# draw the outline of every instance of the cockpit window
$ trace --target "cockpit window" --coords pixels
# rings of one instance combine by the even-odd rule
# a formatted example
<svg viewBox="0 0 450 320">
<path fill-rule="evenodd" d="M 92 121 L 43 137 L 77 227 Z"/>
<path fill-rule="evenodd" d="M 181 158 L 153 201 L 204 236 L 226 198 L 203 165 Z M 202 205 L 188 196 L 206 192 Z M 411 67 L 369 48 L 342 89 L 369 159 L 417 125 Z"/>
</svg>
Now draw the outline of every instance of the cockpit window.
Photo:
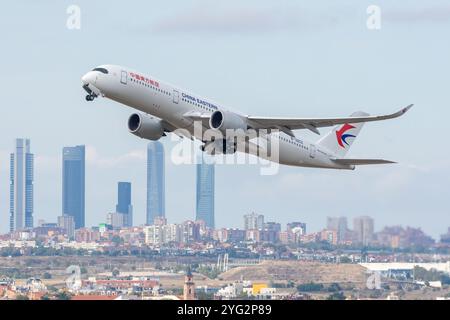
<svg viewBox="0 0 450 320">
<path fill-rule="evenodd" d="M 101 72 L 105 74 L 108 74 L 108 70 L 104 68 L 95 68 L 91 71 L 97 71 Z"/>
</svg>

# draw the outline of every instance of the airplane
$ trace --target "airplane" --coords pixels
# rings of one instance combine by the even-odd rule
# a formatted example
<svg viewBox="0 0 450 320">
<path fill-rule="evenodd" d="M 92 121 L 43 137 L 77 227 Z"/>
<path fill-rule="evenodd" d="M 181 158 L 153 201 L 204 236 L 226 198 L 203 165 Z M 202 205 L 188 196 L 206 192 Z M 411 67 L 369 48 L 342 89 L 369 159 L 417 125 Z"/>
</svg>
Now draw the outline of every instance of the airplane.
<svg viewBox="0 0 450 320">
<path fill-rule="evenodd" d="M 128 130 L 138 137 L 150 140 L 158 140 L 170 132 L 177 134 L 178 129 L 182 129 L 203 143 L 201 149 L 211 154 L 233 154 L 237 151 L 249 153 L 271 160 L 265 152 L 273 145 L 279 148 L 278 163 L 291 166 L 351 170 L 360 165 L 387 164 L 396 162 L 380 159 L 350 159 L 345 156 L 365 122 L 378 121 L 396 118 L 406 113 L 413 105 L 409 105 L 397 112 L 385 115 L 375 116 L 359 111 L 347 117 L 335 118 L 297 118 L 253 116 L 231 111 L 220 104 L 143 73 L 119 65 L 100 65 L 82 76 L 82 87 L 87 92 L 86 101 L 92 101 L 98 97 L 105 97 L 140 111 L 131 115 L 128 119 Z M 209 130 L 224 134 L 232 130 L 243 132 L 257 131 L 264 132 L 265 145 L 260 143 L 261 139 L 245 140 L 245 148 L 239 148 L 235 140 L 223 135 L 217 138 L 206 136 L 202 130 Z M 294 134 L 293 130 L 306 129 L 320 135 L 319 128 L 335 127 L 315 143 L 310 142 Z M 195 129 L 196 123 L 201 125 L 201 134 Z"/>
</svg>

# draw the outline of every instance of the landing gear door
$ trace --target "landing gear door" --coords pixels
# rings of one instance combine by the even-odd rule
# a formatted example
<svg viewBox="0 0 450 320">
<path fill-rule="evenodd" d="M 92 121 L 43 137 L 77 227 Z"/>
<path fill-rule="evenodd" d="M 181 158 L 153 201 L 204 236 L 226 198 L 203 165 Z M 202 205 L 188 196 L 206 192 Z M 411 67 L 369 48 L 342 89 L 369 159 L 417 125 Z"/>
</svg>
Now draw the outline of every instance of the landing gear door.
<svg viewBox="0 0 450 320">
<path fill-rule="evenodd" d="M 173 103 L 178 104 L 179 102 L 179 92 L 177 90 L 173 90 Z"/>
<path fill-rule="evenodd" d="M 310 158 L 315 158 L 316 154 L 316 146 L 312 144 L 311 143 L 309 150 L 310 148 Z"/>
<path fill-rule="evenodd" d="M 128 76 L 127 71 L 121 71 L 121 78 L 120 82 L 123 84 L 127 84 L 127 80 Z"/>
</svg>

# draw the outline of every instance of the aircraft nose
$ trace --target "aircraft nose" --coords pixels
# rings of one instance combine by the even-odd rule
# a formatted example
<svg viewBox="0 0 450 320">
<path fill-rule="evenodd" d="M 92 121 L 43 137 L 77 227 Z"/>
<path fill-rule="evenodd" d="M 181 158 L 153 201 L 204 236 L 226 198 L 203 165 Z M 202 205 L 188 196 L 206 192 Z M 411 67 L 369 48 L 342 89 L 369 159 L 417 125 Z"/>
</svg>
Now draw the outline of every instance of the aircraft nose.
<svg viewBox="0 0 450 320">
<path fill-rule="evenodd" d="M 84 84 L 94 84 L 96 79 L 96 74 L 93 72 L 91 71 L 83 75 L 81 79 Z"/>
</svg>

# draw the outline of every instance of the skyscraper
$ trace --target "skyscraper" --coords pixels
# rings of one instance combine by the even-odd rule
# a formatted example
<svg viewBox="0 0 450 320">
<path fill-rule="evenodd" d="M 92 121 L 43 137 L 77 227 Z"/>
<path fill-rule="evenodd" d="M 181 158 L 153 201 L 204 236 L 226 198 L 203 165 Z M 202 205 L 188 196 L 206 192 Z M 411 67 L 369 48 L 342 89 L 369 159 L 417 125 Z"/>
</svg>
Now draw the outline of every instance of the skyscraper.
<svg viewBox="0 0 450 320">
<path fill-rule="evenodd" d="M 196 220 L 203 220 L 209 228 L 213 229 L 215 225 L 214 214 L 214 194 L 215 168 L 214 164 L 209 164 L 204 162 L 203 157 L 201 162 L 197 164 L 196 192 Z"/>
<path fill-rule="evenodd" d="M 362 217 L 358 217 L 354 218 L 353 225 L 354 230 L 356 237 L 356 241 L 361 244 L 365 246 L 369 245 L 372 240 L 373 240 L 374 228 L 374 221 L 371 217 L 365 216 L 360 216 Z"/>
<path fill-rule="evenodd" d="M 131 204 L 131 183 L 127 182 L 118 182 L 118 201 L 116 207 L 116 212 L 124 215 L 124 226 L 129 227 L 133 226 L 133 221 L 132 216 L 133 212 L 133 208 Z"/>
<path fill-rule="evenodd" d="M 148 143 L 147 154 L 147 203 L 146 222 L 148 225 L 152 225 L 155 217 L 161 216 L 165 217 L 165 206 L 164 163 L 164 148 L 161 142 L 157 141 L 152 141 Z"/>
<path fill-rule="evenodd" d="M 30 153 L 30 139 L 16 139 L 16 147 L 15 152 L 10 154 L 10 231 L 19 230 L 33 227 L 33 195 L 34 155 Z"/>
<path fill-rule="evenodd" d="M 76 230 L 85 226 L 85 146 L 81 146 L 69 147 L 64 147 L 63 150 L 63 202 L 63 215 L 71 215 L 74 219 Z"/>
</svg>

